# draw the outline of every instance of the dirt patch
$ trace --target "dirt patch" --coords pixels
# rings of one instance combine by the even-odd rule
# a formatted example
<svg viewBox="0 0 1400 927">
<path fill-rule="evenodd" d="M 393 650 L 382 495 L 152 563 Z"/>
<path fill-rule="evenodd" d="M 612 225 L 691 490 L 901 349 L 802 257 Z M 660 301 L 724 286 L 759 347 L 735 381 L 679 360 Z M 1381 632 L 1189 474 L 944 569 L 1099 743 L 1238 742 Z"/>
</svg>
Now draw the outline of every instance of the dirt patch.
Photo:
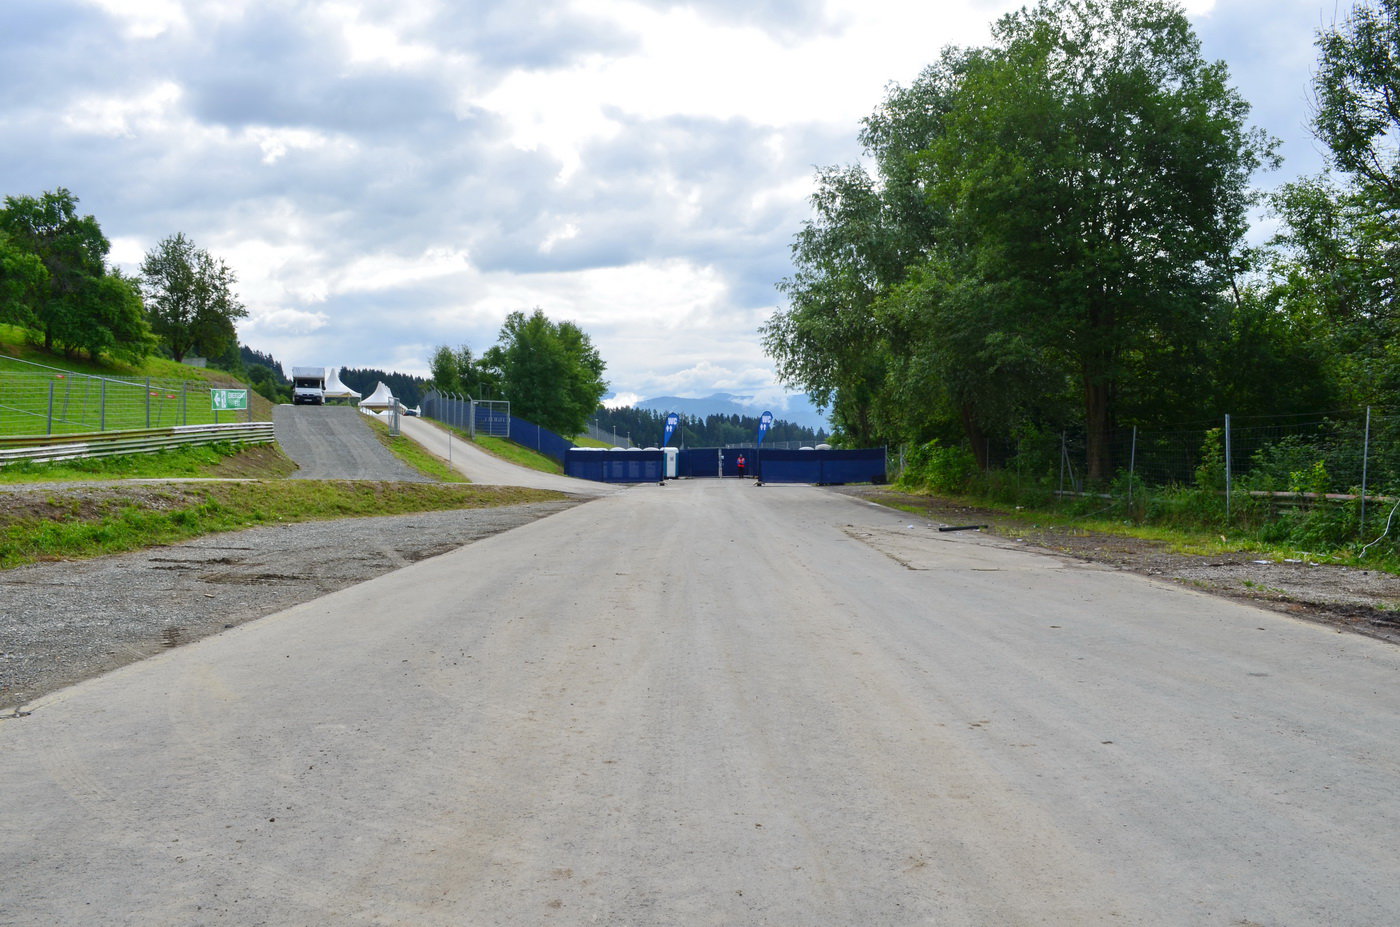
<svg viewBox="0 0 1400 927">
<path fill-rule="evenodd" d="M 198 497 L 193 491 L 174 487 L 150 485 L 108 486 L 66 486 L 37 490 L 30 487 L 0 488 L 0 528 L 43 521 L 83 520 L 95 521 L 126 508 L 135 507 L 149 510 L 166 511 L 190 506 Z"/>
<path fill-rule="evenodd" d="M 297 465 L 283 454 L 276 444 L 254 445 L 226 458 L 208 469 L 205 475 L 212 478 L 237 479 L 274 479 L 286 477 L 297 470 Z"/>
<path fill-rule="evenodd" d="M 1298 560 L 1268 561 L 1246 550 L 1202 556 L 1180 553 L 1157 541 L 1094 532 L 1079 528 L 1031 524 L 1002 513 L 925 496 L 902 493 L 880 487 L 854 486 L 838 490 L 879 503 L 912 511 L 940 526 L 987 525 L 986 531 L 1018 543 L 1036 546 L 1060 555 L 1181 583 L 1210 593 L 1244 600 L 1298 617 L 1400 643 L 1400 576 L 1384 572 Z"/>
</svg>

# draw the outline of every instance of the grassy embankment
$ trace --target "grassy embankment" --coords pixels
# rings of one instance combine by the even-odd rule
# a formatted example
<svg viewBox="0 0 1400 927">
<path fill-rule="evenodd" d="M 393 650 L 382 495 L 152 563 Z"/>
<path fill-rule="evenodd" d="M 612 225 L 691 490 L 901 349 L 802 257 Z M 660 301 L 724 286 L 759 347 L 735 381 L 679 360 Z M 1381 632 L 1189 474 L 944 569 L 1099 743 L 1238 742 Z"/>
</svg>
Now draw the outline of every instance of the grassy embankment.
<svg viewBox="0 0 1400 927">
<path fill-rule="evenodd" d="M 159 357 L 149 357 L 137 365 L 113 361 L 97 363 L 52 353 L 28 341 L 30 333 L 16 325 L 0 324 L 0 373 L 23 375 L 20 382 L 8 383 L 1 432 L 12 434 L 44 434 L 48 431 L 51 395 L 58 414 L 52 424 L 54 433 L 76 433 L 98 430 L 99 404 L 108 430 L 146 428 L 149 413 L 151 427 L 244 420 L 246 413 L 213 412 L 206 393 L 193 391 L 211 386 L 243 387 L 231 374 L 219 370 L 194 367 Z M 90 381 L 71 379 L 56 371 L 122 379 L 151 379 L 153 387 L 149 397 L 143 387 L 109 384 L 104 398 Z M 271 420 L 271 402 L 250 390 L 253 420 Z M 169 386 L 187 382 L 193 390 L 187 397 Z"/>
<path fill-rule="evenodd" d="M 462 483 L 388 483 L 369 481 L 322 481 L 281 479 L 296 468 L 274 448 L 265 446 L 240 451 L 229 447 L 183 449 L 158 455 L 3 468 L 0 483 L 64 480 L 121 480 L 125 482 L 97 487 L 74 487 L 73 491 L 0 492 L 0 569 L 35 561 L 92 557 L 184 541 L 198 536 L 269 524 L 511 505 L 560 499 L 559 493 L 519 488 L 478 486 Z M 203 482 L 132 483 L 137 478 L 193 479 Z"/>
<path fill-rule="evenodd" d="M 0 486 L 29 483 L 75 483 L 81 481 L 192 480 L 155 486 L 130 482 L 60 491 L 0 492 L 0 568 L 29 562 L 98 556 L 184 541 L 201 535 L 269 524 L 520 504 L 561 499 L 558 493 L 509 487 L 475 487 L 409 438 L 388 436 L 387 427 L 375 419 L 366 419 L 382 442 L 409 465 L 438 483 L 384 483 L 364 481 L 304 481 L 283 479 L 297 469 L 274 445 L 239 448 L 228 446 L 182 448 L 158 454 L 47 463 L 20 462 L 0 468 Z M 229 382 L 229 375 L 152 357 L 140 365 L 97 365 L 50 354 L 26 342 L 22 329 L 0 324 L 0 369 L 34 370 L 23 365 L 5 365 L 5 353 L 66 371 L 116 377 L 150 377 L 154 379 Z M 526 466 L 561 472 L 554 462 L 505 440 L 481 441 L 491 451 Z"/>
</svg>

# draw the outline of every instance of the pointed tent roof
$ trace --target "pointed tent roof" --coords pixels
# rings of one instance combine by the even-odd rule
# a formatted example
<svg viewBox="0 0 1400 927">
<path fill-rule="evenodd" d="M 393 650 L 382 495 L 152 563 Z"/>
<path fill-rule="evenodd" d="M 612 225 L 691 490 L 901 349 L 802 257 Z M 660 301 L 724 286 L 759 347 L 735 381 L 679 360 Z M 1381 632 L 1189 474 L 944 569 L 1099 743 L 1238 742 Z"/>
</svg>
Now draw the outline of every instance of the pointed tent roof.
<svg viewBox="0 0 1400 927">
<path fill-rule="evenodd" d="M 340 381 L 338 373 L 340 368 L 334 367 L 329 369 L 329 371 L 324 392 L 325 398 L 330 399 L 334 398 L 359 399 L 361 394 L 347 387 Z"/>
<path fill-rule="evenodd" d="M 380 381 L 375 390 L 369 397 L 359 402 L 358 406 L 363 409 L 380 410 L 392 410 L 397 408 L 399 404 L 386 384 Z"/>
</svg>

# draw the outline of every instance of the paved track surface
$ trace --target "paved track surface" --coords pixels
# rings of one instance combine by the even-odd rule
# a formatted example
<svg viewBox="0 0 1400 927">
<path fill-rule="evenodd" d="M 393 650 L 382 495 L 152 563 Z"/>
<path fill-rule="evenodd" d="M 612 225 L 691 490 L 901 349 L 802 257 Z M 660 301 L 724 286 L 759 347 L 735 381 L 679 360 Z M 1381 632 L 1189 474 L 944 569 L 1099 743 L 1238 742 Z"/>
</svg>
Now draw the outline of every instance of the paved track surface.
<svg viewBox="0 0 1400 927">
<path fill-rule="evenodd" d="M 579 479 L 523 468 L 487 453 L 475 445 L 456 438 L 430 421 L 414 417 L 401 417 L 401 432 L 419 443 L 436 455 L 451 462 L 455 469 L 467 476 L 472 482 L 490 485 L 505 485 L 554 490 L 588 496 L 606 495 L 618 491 L 618 487 L 598 482 Z"/>
<path fill-rule="evenodd" d="M 280 405 L 274 408 L 275 436 L 284 453 L 301 468 L 291 477 L 297 479 L 342 479 L 421 482 L 432 481 L 397 459 L 379 440 L 370 429 L 363 413 L 350 406 L 310 406 Z"/>
<path fill-rule="evenodd" d="M 1138 577 L 1019 550 L 973 533 L 939 534 L 839 494 L 811 488 L 699 481 L 631 488 L 40 699 L 29 716 L 1 721 L 0 922 L 14 924 L 538 925 L 1378 925 L 1400 923 L 1400 649 Z"/>
</svg>

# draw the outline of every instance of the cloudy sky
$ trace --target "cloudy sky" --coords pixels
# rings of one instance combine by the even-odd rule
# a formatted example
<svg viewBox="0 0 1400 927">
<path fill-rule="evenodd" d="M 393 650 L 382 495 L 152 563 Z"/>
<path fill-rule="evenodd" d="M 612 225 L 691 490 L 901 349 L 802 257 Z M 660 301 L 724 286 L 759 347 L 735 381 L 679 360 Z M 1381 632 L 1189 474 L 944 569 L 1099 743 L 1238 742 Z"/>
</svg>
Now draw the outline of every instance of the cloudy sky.
<svg viewBox="0 0 1400 927">
<path fill-rule="evenodd" d="M 387 368 L 424 375 L 433 346 L 468 344 L 478 353 L 493 344 L 506 313 L 538 307 L 591 333 L 619 397 L 781 392 L 755 330 L 781 303 L 774 284 L 790 273 L 789 243 L 807 216 L 815 167 L 858 160 L 858 121 L 877 106 L 889 82 L 907 83 L 947 45 L 984 44 L 992 19 L 1023 4 L 998 0 L 0 0 L 0 196 L 68 187 L 113 242 L 112 261 L 132 272 L 160 238 L 181 231 L 235 269 L 250 316 L 240 326 L 241 340 L 285 363 Z M 1351 9 L 1333 0 L 1189 0 L 1184 4 L 1210 58 L 1225 59 L 1258 124 L 1283 140 L 1284 169 L 1258 178 L 1265 187 L 1320 169 L 1322 158 L 1306 129 L 1315 32 Z"/>
</svg>

